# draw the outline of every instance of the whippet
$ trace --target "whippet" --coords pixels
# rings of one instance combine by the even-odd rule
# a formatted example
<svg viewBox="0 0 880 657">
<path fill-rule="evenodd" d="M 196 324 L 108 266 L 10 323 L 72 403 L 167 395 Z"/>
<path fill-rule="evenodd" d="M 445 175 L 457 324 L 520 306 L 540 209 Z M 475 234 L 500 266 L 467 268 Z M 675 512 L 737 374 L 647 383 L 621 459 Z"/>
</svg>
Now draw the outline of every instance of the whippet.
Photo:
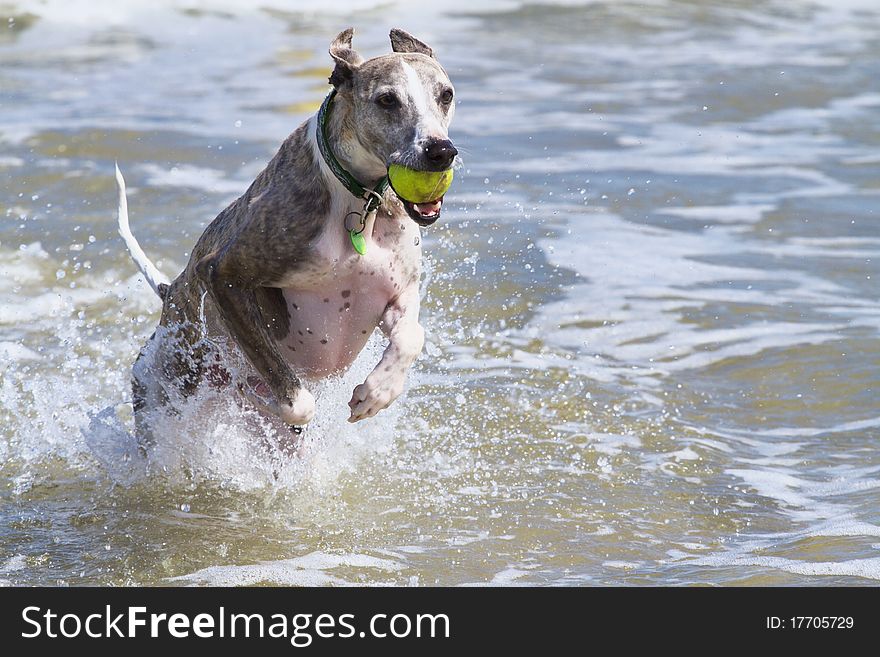
<svg viewBox="0 0 880 657">
<path fill-rule="evenodd" d="M 229 389 L 267 416 L 296 428 L 309 422 L 315 414 L 315 399 L 301 381 L 319 379 L 348 369 L 378 325 L 390 341 L 379 363 L 351 395 L 349 423 L 364 420 L 389 406 L 402 392 L 407 371 L 423 347 L 424 332 L 418 321 L 421 249 L 419 227 L 433 224 L 441 214 L 442 198 L 417 205 L 401 200 L 387 185 L 387 168 L 395 162 L 416 170 L 441 171 L 451 167 L 458 153 L 446 132 L 454 113 L 453 86 L 428 45 L 399 29 L 390 32 L 393 53 L 365 60 L 352 47 L 352 28 L 338 34 L 329 51 L 335 65 L 329 80 L 332 90 L 319 111 L 293 132 L 246 192 L 218 215 L 200 237 L 183 272 L 170 283 L 148 259 L 129 230 L 124 182 L 117 168 L 119 191 L 119 229 L 137 266 L 163 302 L 160 324 L 140 353 L 133 369 L 133 402 L 138 433 L 148 436 L 150 414 L 158 409 L 167 412 L 202 385 Z M 225 366 L 223 346 L 232 343 L 246 356 L 243 373 Z M 353 232 L 364 237 L 363 248 L 353 249 Z"/>
</svg>

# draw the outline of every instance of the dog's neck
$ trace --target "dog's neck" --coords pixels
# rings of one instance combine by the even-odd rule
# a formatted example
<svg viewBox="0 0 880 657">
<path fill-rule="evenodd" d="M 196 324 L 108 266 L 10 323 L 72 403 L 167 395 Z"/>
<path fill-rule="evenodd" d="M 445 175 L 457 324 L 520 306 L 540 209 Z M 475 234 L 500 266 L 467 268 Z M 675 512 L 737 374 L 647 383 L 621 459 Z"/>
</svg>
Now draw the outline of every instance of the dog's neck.
<svg viewBox="0 0 880 657">
<path fill-rule="evenodd" d="M 356 124 L 353 117 L 354 113 L 348 99 L 338 93 L 333 103 L 333 110 L 328 117 L 327 130 L 327 141 L 334 155 L 340 164 L 363 186 L 367 188 L 373 188 L 387 172 L 385 163 L 366 149 L 360 140 Z"/>
</svg>

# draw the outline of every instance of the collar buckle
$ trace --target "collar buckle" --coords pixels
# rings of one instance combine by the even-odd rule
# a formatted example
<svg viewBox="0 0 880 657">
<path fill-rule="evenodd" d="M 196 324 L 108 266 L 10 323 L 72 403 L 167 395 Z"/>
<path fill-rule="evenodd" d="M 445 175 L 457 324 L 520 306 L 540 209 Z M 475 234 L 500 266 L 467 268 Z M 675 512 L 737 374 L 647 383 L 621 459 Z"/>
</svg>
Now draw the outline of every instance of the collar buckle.
<svg viewBox="0 0 880 657">
<path fill-rule="evenodd" d="M 383 199 L 381 194 L 375 189 L 371 190 L 366 188 L 365 192 L 364 217 L 372 213 L 376 212 L 381 205 Z"/>
</svg>

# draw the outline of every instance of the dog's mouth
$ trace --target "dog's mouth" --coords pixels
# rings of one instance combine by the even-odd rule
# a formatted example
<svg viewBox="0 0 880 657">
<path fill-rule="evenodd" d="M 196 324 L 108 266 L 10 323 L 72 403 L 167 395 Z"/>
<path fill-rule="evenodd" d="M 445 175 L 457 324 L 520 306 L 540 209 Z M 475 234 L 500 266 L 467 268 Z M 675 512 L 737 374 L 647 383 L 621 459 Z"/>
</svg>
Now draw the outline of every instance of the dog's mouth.
<svg viewBox="0 0 880 657">
<path fill-rule="evenodd" d="M 435 223 L 440 216 L 444 197 L 443 196 L 431 202 L 416 204 L 401 198 L 401 201 L 409 216 L 419 225 L 424 227 Z"/>
</svg>

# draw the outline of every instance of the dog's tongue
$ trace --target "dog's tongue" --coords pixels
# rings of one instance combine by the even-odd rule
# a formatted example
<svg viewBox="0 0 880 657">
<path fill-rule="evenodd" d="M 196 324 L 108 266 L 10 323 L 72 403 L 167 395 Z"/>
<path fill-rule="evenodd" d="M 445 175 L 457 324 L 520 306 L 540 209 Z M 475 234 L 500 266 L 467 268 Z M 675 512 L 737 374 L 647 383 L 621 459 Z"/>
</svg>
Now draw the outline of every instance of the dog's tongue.
<svg viewBox="0 0 880 657">
<path fill-rule="evenodd" d="M 431 216 L 440 211 L 442 200 L 438 199 L 431 202 L 419 204 L 414 204 L 414 206 L 421 216 Z"/>
</svg>

